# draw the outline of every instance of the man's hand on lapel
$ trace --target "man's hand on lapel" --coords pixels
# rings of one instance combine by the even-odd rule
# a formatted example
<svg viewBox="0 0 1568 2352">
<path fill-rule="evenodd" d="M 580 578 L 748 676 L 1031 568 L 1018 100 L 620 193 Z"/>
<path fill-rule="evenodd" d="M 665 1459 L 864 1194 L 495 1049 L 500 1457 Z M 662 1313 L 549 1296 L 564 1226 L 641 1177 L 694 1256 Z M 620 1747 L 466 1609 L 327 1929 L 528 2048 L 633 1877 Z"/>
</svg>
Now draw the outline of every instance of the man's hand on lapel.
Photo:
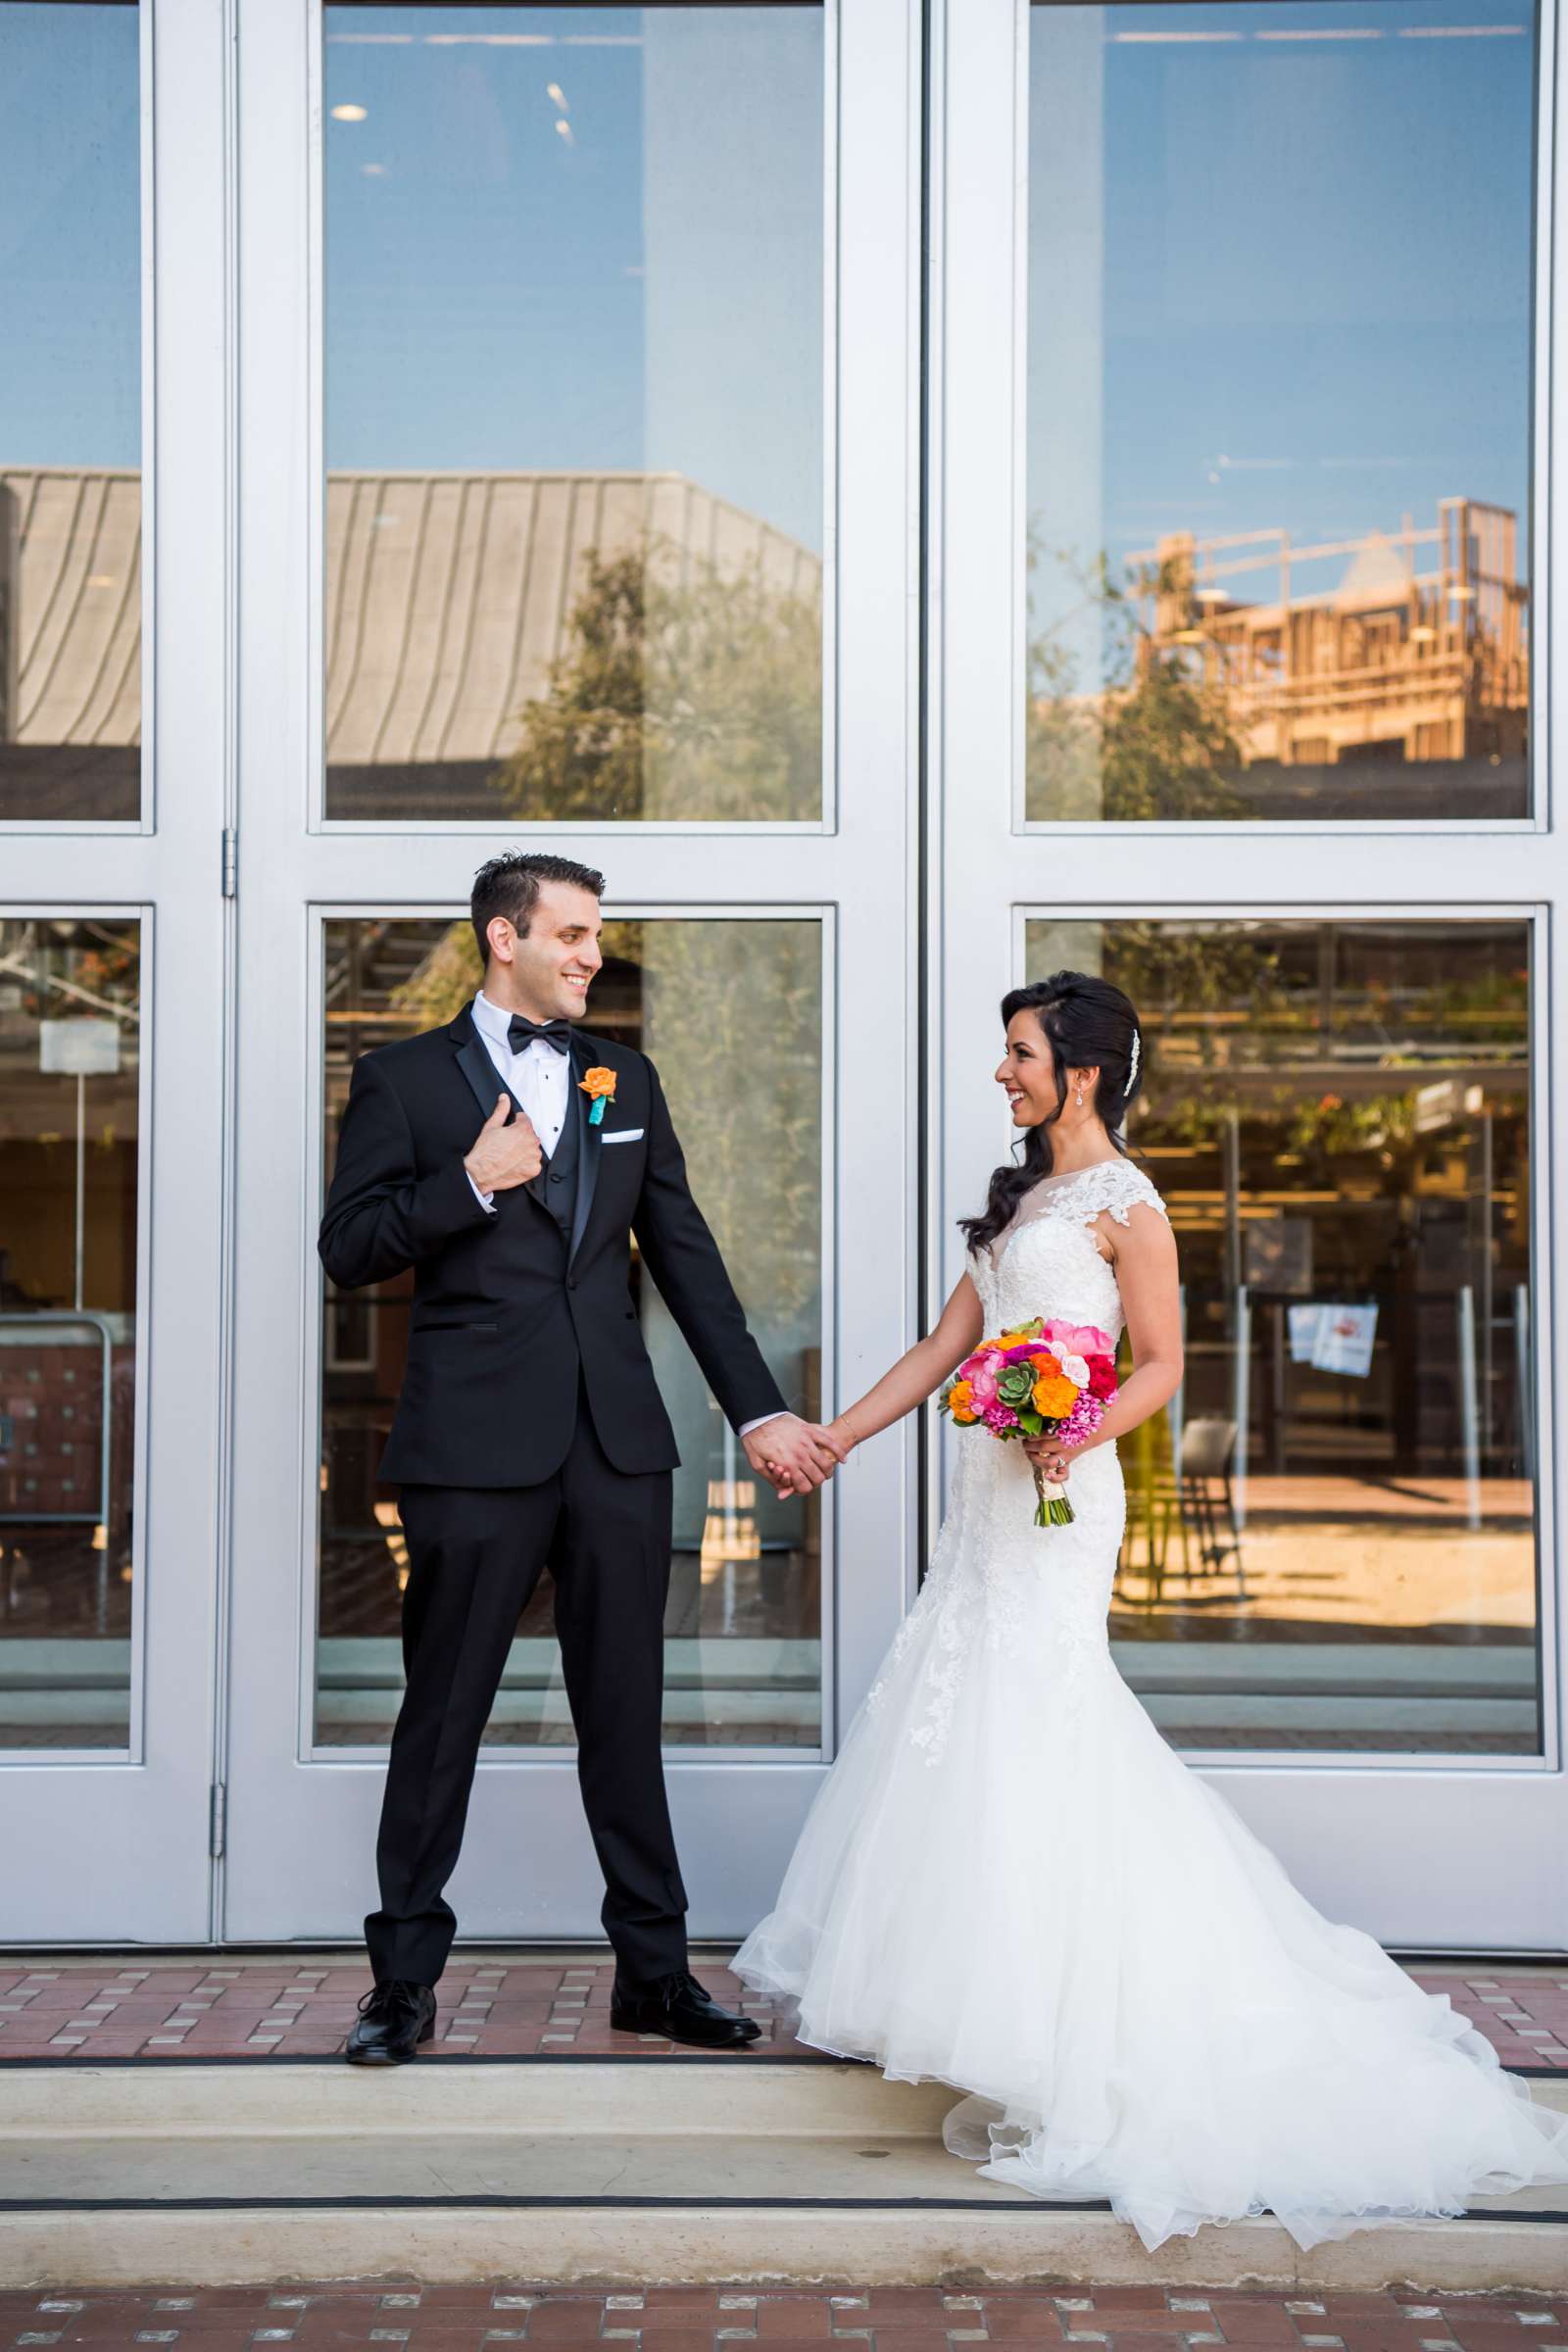
<svg viewBox="0 0 1568 2352">
<path fill-rule="evenodd" d="M 543 1165 L 543 1154 L 537 1134 L 526 1114 L 520 1113 L 511 1127 L 506 1124 L 511 1108 L 511 1099 L 503 1092 L 463 1163 L 470 1179 L 482 1195 L 526 1184 L 539 1175 Z"/>
<path fill-rule="evenodd" d="M 778 1415 L 746 1434 L 742 1442 L 749 1461 L 756 1472 L 769 1481 L 781 1500 L 795 1494 L 806 1494 L 823 1485 L 836 1466 L 836 1457 L 811 1427 L 793 1413 Z"/>
</svg>

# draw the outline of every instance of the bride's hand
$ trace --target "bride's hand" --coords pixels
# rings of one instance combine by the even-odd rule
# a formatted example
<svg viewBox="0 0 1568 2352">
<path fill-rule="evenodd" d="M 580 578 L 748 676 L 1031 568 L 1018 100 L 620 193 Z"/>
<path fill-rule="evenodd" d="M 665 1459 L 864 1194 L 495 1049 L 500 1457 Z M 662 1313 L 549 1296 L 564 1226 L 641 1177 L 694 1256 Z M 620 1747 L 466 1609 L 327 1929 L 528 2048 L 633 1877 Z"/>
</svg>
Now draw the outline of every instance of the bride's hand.
<svg viewBox="0 0 1568 2352">
<path fill-rule="evenodd" d="M 859 1441 L 845 1415 L 839 1415 L 828 1425 L 813 1425 L 812 1436 L 833 1453 L 840 1465 L 846 1462 Z"/>
<path fill-rule="evenodd" d="M 1064 1484 L 1068 1479 L 1072 1454 L 1054 1438 L 1039 1437 L 1025 1440 L 1023 1449 L 1031 1464 L 1054 1483 Z"/>
</svg>

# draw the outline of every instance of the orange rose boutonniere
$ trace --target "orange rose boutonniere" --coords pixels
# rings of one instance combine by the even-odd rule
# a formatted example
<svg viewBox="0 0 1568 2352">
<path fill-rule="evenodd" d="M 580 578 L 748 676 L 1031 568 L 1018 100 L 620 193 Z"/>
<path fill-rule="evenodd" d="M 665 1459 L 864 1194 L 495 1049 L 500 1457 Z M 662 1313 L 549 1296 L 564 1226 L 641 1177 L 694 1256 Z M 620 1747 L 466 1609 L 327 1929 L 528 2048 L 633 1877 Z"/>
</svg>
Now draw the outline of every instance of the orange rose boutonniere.
<svg viewBox="0 0 1568 2352">
<path fill-rule="evenodd" d="M 604 1066 L 596 1066 L 588 1070 L 578 1085 L 591 1099 L 589 1125 L 597 1126 L 603 1123 L 606 1102 L 613 1101 L 616 1088 L 616 1074 L 614 1070 Z"/>
</svg>

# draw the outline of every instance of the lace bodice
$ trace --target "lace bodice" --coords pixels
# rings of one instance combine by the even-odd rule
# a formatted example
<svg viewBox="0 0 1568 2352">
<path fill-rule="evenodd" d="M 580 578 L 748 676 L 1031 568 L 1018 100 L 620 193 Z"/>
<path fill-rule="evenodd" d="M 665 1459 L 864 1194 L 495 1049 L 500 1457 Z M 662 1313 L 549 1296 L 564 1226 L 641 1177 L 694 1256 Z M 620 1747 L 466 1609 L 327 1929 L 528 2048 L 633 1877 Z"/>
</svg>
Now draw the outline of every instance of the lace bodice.
<svg viewBox="0 0 1568 2352">
<path fill-rule="evenodd" d="M 923 1642 L 914 1690 L 907 1696 L 907 1737 L 934 1769 L 946 1758 L 954 1705 L 977 1656 L 1031 1655 L 1038 1661 L 1037 1702 L 1073 1718 L 1095 1674 L 1111 1672 L 1104 1626 L 1123 1521 L 1123 1488 L 1113 1443 L 1085 1451 L 1072 1472 L 1073 1523 L 1044 1531 L 1035 1526 L 1033 1471 L 1019 1446 L 973 1430 L 952 1433 L 956 1472 L 952 1501 L 929 1575 L 865 1703 L 874 1715 L 912 1643 Z M 1090 1228 L 1103 1212 L 1125 1227 L 1140 1203 L 1164 1215 L 1164 1204 L 1149 1179 L 1130 1162 L 1116 1158 L 1033 1187 L 994 1250 L 970 1256 L 969 1265 L 989 1336 L 1039 1315 L 1099 1326 L 1115 1342 L 1125 1321 L 1114 1268 L 1099 1251 Z"/>
<path fill-rule="evenodd" d="M 1100 1252 L 1089 1229 L 1103 1212 L 1125 1227 L 1134 1207 L 1143 1203 L 1163 1216 L 1166 1206 L 1150 1179 L 1132 1162 L 1119 1158 L 1045 1180 L 1026 1196 L 1011 1223 L 990 1250 L 971 1259 L 971 1276 L 980 1295 L 987 1333 L 1039 1315 L 1067 1318 L 1101 1327 L 1115 1341 L 1125 1321 L 1114 1268 Z"/>
</svg>

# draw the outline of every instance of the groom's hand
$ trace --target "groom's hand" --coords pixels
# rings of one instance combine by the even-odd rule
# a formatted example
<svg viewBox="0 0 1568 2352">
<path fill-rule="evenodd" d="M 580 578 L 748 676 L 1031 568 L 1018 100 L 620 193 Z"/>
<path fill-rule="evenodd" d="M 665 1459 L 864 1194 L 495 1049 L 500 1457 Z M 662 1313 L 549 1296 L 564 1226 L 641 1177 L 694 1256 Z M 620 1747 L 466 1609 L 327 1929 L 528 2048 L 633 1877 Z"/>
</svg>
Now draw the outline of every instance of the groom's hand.
<svg viewBox="0 0 1568 2352">
<path fill-rule="evenodd" d="M 512 1189 L 529 1182 L 539 1174 L 543 1165 L 543 1152 L 529 1117 L 521 1112 L 511 1126 L 506 1125 L 511 1105 L 509 1097 L 503 1093 L 463 1163 L 474 1185 L 483 1193 Z"/>
<path fill-rule="evenodd" d="M 835 1457 L 812 1427 L 792 1413 L 779 1415 L 747 1434 L 742 1442 L 749 1461 L 760 1476 L 766 1478 L 781 1500 L 795 1494 L 806 1494 L 821 1486 L 836 1466 Z"/>
</svg>

